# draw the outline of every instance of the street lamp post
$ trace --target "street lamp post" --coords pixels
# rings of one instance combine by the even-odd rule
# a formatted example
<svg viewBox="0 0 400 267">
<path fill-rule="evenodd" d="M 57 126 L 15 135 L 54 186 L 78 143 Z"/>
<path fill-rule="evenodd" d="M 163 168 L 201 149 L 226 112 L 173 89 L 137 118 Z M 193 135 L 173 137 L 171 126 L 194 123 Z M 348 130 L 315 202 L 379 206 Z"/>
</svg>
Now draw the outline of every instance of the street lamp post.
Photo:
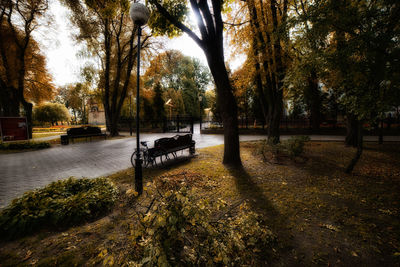
<svg viewBox="0 0 400 267">
<path fill-rule="evenodd" d="M 202 128 L 202 112 L 201 105 L 202 97 L 199 93 L 198 100 L 199 98 L 199 112 L 200 112 L 199 116 L 200 128 L 200 132 Z"/>
<path fill-rule="evenodd" d="M 140 141 L 139 126 L 140 118 L 139 114 L 140 110 L 139 96 L 140 78 L 140 47 L 141 27 L 146 24 L 149 18 L 150 13 L 146 6 L 142 4 L 138 3 L 131 3 L 130 8 L 130 16 L 132 20 L 138 27 L 138 33 L 137 56 L 137 84 L 136 107 L 136 142 L 137 150 L 135 162 L 135 189 L 139 195 L 142 194 L 143 189 L 142 168 L 142 161 L 140 157 Z"/>
<path fill-rule="evenodd" d="M 129 124 L 130 136 L 132 136 L 132 116 L 133 118 L 132 111 L 133 113 L 132 106 L 132 91 L 130 91 L 128 92 L 129 102 Z"/>
</svg>

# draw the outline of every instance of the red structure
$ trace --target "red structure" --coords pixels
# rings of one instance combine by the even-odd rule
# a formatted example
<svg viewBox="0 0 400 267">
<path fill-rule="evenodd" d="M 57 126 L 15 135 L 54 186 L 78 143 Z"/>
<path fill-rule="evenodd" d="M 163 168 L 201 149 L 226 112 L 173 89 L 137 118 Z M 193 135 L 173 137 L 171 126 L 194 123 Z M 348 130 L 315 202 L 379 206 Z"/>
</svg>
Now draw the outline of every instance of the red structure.
<svg viewBox="0 0 400 267">
<path fill-rule="evenodd" d="M 1 140 L 4 141 L 24 140 L 28 140 L 28 134 L 27 121 L 25 117 L 0 117 L 0 128 Z"/>
</svg>

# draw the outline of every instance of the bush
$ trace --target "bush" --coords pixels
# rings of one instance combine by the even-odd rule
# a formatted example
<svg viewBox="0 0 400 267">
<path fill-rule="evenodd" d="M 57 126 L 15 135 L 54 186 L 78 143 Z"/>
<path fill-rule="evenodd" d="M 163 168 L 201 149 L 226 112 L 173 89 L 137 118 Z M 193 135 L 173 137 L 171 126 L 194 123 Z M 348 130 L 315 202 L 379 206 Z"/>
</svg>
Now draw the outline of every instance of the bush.
<svg viewBox="0 0 400 267">
<path fill-rule="evenodd" d="M 266 161 L 268 157 L 267 154 L 271 153 L 273 158 L 279 158 L 280 155 L 286 155 L 293 159 L 303 154 L 304 150 L 304 146 L 306 142 L 310 141 L 309 136 L 293 136 L 287 140 L 280 142 L 282 143 L 274 144 L 271 142 L 263 141 L 262 145 L 257 147 L 255 153 L 263 156 Z"/>
<path fill-rule="evenodd" d="M 304 151 L 304 146 L 306 142 L 310 141 L 310 140 L 309 136 L 293 136 L 287 140 L 282 142 L 282 145 L 287 153 L 291 158 L 294 158 L 300 156 Z"/>
<path fill-rule="evenodd" d="M 0 143 L 0 150 L 14 150 L 33 149 L 42 149 L 51 147 L 49 142 L 32 142 L 26 141 L 24 142 L 16 142 L 4 143 Z"/>
<path fill-rule="evenodd" d="M 147 213 L 139 214 L 140 223 L 131 225 L 131 236 L 138 249 L 134 252 L 143 251 L 135 264 L 149 266 L 210 266 L 253 265 L 270 259 L 273 251 L 272 244 L 275 239 L 272 233 L 261 220 L 260 216 L 250 210 L 246 203 L 241 204 L 234 217 L 231 213 L 233 209 L 222 200 L 212 201 L 205 199 L 195 200 L 196 193 L 192 191 L 185 185 L 178 190 L 174 189 L 160 192 L 158 187 Z"/>
<path fill-rule="evenodd" d="M 26 192 L 23 196 L 12 201 L 10 205 L 0 213 L 0 235 L 4 238 L 13 238 L 28 234 L 47 227 L 54 228 L 65 227 L 78 224 L 98 217 L 110 211 L 114 204 L 117 198 L 117 189 L 107 178 L 87 179 L 80 179 L 70 178 L 68 179 L 54 182 L 44 188 L 32 191 Z"/>
<path fill-rule="evenodd" d="M 70 117 L 69 111 L 68 110 L 65 106 L 65 105 L 58 103 L 46 103 L 35 107 L 33 111 L 33 116 L 35 120 L 40 122 L 43 123 L 47 122 L 53 124 L 59 121 L 68 121 Z"/>
</svg>

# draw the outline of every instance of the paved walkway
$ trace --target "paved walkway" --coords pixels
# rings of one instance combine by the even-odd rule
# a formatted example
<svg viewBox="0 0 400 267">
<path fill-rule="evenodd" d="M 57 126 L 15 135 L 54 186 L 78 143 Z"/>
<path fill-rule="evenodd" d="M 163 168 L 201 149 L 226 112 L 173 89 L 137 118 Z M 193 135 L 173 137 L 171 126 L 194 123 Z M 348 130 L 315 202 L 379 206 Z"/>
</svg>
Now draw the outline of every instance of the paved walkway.
<svg viewBox="0 0 400 267">
<path fill-rule="evenodd" d="M 0 154 L 0 208 L 4 208 L 12 199 L 23 194 L 25 191 L 44 186 L 54 181 L 72 176 L 79 177 L 88 177 L 92 178 L 100 176 L 105 176 L 127 168 L 131 167 L 130 158 L 136 144 L 135 136 L 127 138 L 71 144 L 66 146 L 58 146 L 48 149 L 27 152 L 8 154 Z M 196 148 L 201 148 L 223 144 L 223 135 L 201 135 L 196 128 L 193 138 L 196 142 Z M 141 140 L 149 141 L 149 144 L 153 144 L 154 140 L 163 137 L 175 135 L 169 132 L 168 134 L 141 134 Z M 311 140 L 332 141 L 342 141 L 345 137 L 319 136 L 311 136 Z M 260 140 L 265 139 L 265 136 L 249 135 L 240 137 L 240 141 Z M 400 137 L 385 137 L 385 140 L 400 141 Z M 283 136 L 282 139 L 287 139 L 287 136 Z M 372 140 L 369 136 L 366 140 Z"/>
</svg>

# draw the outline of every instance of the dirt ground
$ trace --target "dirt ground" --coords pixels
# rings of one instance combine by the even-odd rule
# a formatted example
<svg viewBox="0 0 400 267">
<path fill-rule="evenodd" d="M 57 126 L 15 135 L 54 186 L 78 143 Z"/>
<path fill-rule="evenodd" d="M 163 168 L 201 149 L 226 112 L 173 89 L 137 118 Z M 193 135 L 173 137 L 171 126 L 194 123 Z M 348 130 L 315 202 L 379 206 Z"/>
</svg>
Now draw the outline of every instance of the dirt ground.
<svg viewBox="0 0 400 267">
<path fill-rule="evenodd" d="M 174 162 L 167 166 L 144 170 L 145 183 L 154 179 L 168 179 L 172 181 L 183 176 L 190 179 L 192 187 L 196 187 L 200 198 L 222 198 L 232 205 L 247 200 L 253 210 L 263 215 L 264 220 L 276 237 L 275 257 L 271 261 L 271 266 L 400 266 L 400 222 L 399 218 L 400 198 L 400 144 L 396 143 L 380 145 L 367 143 L 362 158 L 351 175 L 344 174 L 344 169 L 354 153 L 354 149 L 345 147 L 342 143 L 311 142 L 306 145 L 304 156 L 292 159 L 283 155 L 278 158 L 266 159 L 256 152 L 262 144 L 258 142 L 246 142 L 241 144 L 241 153 L 243 168 L 236 169 L 228 168 L 221 164 L 224 147 L 220 146 L 199 150 L 196 157 Z M 129 230 L 135 213 L 134 203 L 147 203 L 146 195 L 132 199 L 125 194 L 133 187 L 133 170 L 129 169 L 111 176 L 121 191 L 121 197 L 111 214 L 96 221 L 67 229 L 56 231 L 44 231 L 21 239 L 0 243 L 0 266 L 33 265 L 37 266 L 126 265 L 135 258 L 135 248 L 130 240 Z M 105 261 L 104 255 L 113 254 L 112 260 Z"/>
</svg>

